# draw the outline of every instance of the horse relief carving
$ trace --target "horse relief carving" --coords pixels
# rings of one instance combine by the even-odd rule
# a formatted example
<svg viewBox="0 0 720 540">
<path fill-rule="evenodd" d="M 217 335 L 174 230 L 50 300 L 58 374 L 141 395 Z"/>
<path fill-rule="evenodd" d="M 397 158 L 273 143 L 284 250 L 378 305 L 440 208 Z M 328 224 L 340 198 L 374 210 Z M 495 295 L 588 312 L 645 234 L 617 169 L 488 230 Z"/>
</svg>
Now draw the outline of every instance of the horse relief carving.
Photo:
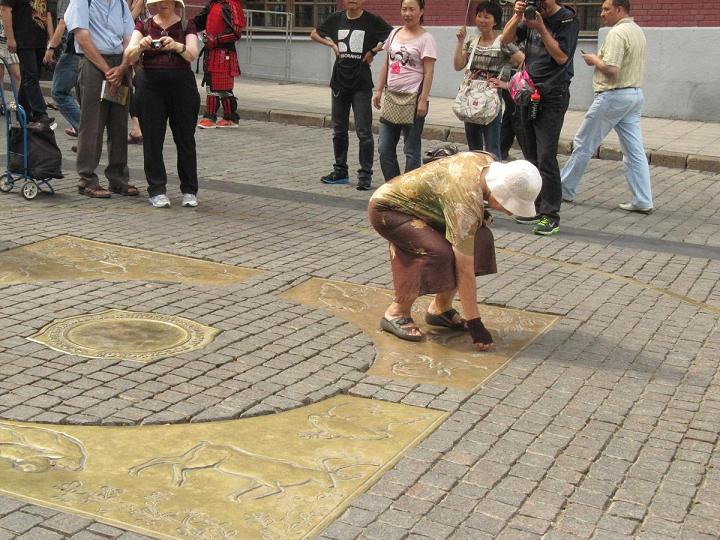
<svg viewBox="0 0 720 540">
<path fill-rule="evenodd" d="M 329 461 L 339 458 L 323 458 L 319 460 L 317 469 L 286 460 L 258 454 L 230 445 L 215 444 L 203 441 L 178 456 L 158 457 L 128 469 L 129 475 L 136 476 L 148 468 L 170 465 L 172 469 L 171 486 L 178 488 L 183 486 L 189 479 L 190 474 L 197 471 L 215 471 L 221 475 L 228 476 L 243 482 L 243 488 L 227 496 L 238 503 L 245 496 L 258 500 L 281 494 L 288 488 L 311 484 L 315 484 L 324 489 L 335 489 L 339 481 L 359 479 L 363 476 L 362 472 L 352 474 L 343 471 L 353 467 L 379 467 L 374 463 L 350 463 L 330 469 Z"/>
<path fill-rule="evenodd" d="M 87 455 L 82 443 L 76 439 L 64 433 L 43 428 L 0 423 L 0 459 L 10 463 L 13 469 L 29 473 L 40 473 L 58 469 L 73 471 L 82 471 L 85 466 Z"/>
<path fill-rule="evenodd" d="M 320 414 L 309 415 L 308 420 L 316 429 L 315 431 L 301 432 L 300 437 L 306 439 L 347 439 L 369 441 L 383 440 L 392 438 L 394 427 L 414 423 L 425 419 L 425 417 L 409 420 L 400 420 L 376 407 L 370 407 L 359 415 L 357 409 L 348 403 L 341 403 Z M 355 410 L 355 415 L 350 411 Z"/>
</svg>

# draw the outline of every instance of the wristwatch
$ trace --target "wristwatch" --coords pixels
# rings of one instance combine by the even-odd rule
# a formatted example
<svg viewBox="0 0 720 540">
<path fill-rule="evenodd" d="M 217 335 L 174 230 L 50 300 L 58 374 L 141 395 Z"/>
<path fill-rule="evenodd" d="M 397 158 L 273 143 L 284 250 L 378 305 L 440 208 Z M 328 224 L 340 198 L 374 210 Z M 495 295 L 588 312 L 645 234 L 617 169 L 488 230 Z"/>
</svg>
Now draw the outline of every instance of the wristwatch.
<svg viewBox="0 0 720 540">
<path fill-rule="evenodd" d="M 46 48 L 46 50 L 56 50 L 57 48 L 56 46 L 52 46 L 48 44 Z"/>
</svg>

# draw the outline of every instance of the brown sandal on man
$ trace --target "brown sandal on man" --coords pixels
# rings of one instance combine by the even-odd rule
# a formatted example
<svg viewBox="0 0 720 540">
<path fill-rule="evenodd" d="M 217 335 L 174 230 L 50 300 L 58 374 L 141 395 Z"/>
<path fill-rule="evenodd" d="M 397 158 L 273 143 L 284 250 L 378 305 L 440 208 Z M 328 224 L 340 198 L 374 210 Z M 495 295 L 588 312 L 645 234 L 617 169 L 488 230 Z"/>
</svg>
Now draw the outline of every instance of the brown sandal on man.
<svg viewBox="0 0 720 540">
<path fill-rule="evenodd" d="M 78 186 L 78 192 L 81 194 L 91 198 L 111 198 L 111 193 L 107 190 L 99 185 L 97 186 Z"/>
<path fill-rule="evenodd" d="M 139 196 L 139 190 L 134 186 L 129 184 L 125 186 L 111 186 L 109 190 L 113 193 L 118 194 L 125 196 Z"/>
</svg>

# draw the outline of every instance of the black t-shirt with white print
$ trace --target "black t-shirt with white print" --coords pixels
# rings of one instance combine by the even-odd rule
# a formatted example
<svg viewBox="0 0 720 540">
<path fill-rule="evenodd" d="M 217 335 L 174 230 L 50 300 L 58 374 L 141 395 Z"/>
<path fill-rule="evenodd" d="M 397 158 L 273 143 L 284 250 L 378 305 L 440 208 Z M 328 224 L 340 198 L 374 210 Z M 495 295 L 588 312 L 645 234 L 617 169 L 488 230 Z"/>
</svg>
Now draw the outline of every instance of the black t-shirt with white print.
<svg viewBox="0 0 720 540">
<path fill-rule="evenodd" d="M 364 10 L 362 15 L 355 19 L 348 19 L 345 10 L 331 14 L 317 29 L 318 33 L 322 36 L 333 40 L 339 46 L 340 54 L 334 65 L 330 85 L 334 91 L 348 91 L 371 90 L 373 86 L 372 76 L 369 65 L 363 61 L 364 55 L 378 44 L 385 41 L 392 29 L 390 25 L 380 17 Z"/>
</svg>

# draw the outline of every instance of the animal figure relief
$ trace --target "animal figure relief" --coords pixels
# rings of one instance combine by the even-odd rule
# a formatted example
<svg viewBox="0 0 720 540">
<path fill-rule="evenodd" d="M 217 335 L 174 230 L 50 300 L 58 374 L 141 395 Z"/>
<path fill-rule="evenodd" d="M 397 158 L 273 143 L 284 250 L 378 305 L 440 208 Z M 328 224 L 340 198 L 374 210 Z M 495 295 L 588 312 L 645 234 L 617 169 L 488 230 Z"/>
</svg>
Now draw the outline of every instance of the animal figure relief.
<svg viewBox="0 0 720 540">
<path fill-rule="evenodd" d="M 331 469 L 328 465 L 329 461 L 336 458 L 324 458 L 319 460 L 317 468 L 301 465 L 287 460 L 256 454 L 234 446 L 214 444 L 206 441 L 202 441 L 181 455 L 155 458 L 130 468 L 127 472 L 135 477 L 148 468 L 165 465 L 172 465 L 171 487 L 182 487 L 188 480 L 188 474 L 197 471 L 216 471 L 220 474 L 244 480 L 246 484 L 242 489 L 230 494 L 229 498 L 237 502 L 244 496 L 252 494 L 252 499 L 259 500 L 283 493 L 287 488 L 301 486 L 308 484 L 316 484 L 325 489 L 334 489 L 339 481 L 353 480 L 363 477 L 362 473 L 351 474 L 340 471 L 353 467 L 379 467 L 374 463 L 353 463 Z"/>
<path fill-rule="evenodd" d="M 344 288 L 332 283 L 325 283 L 321 286 L 319 300 L 329 307 L 343 311 L 349 311 L 355 313 L 359 313 L 365 310 L 370 306 L 359 297 L 367 297 L 367 289 L 363 290 L 358 287 L 346 291 Z"/>
<path fill-rule="evenodd" d="M 346 403 L 341 403 L 322 413 L 308 416 L 308 420 L 318 431 L 302 432 L 298 436 L 307 439 L 346 439 L 370 441 L 389 439 L 393 437 L 393 428 L 418 422 L 426 419 L 425 415 L 411 420 L 401 420 L 375 406 L 369 407 L 366 411 L 369 416 L 356 416 L 349 411 L 345 413 L 341 412 L 343 408 L 354 408 L 354 404 Z"/>
<path fill-rule="evenodd" d="M 22 472 L 35 473 L 46 472 L 55 469 L 60 469 L 72 471 L 83 471 L 87 458 L 87 454 L 81 442 L 74 438 L 64 433 L 43 428 L 27 426 L 17 426 L 9 424 L 0 423 L 0 459 L 9 462 L 13 468 Z"/>
</svg>

